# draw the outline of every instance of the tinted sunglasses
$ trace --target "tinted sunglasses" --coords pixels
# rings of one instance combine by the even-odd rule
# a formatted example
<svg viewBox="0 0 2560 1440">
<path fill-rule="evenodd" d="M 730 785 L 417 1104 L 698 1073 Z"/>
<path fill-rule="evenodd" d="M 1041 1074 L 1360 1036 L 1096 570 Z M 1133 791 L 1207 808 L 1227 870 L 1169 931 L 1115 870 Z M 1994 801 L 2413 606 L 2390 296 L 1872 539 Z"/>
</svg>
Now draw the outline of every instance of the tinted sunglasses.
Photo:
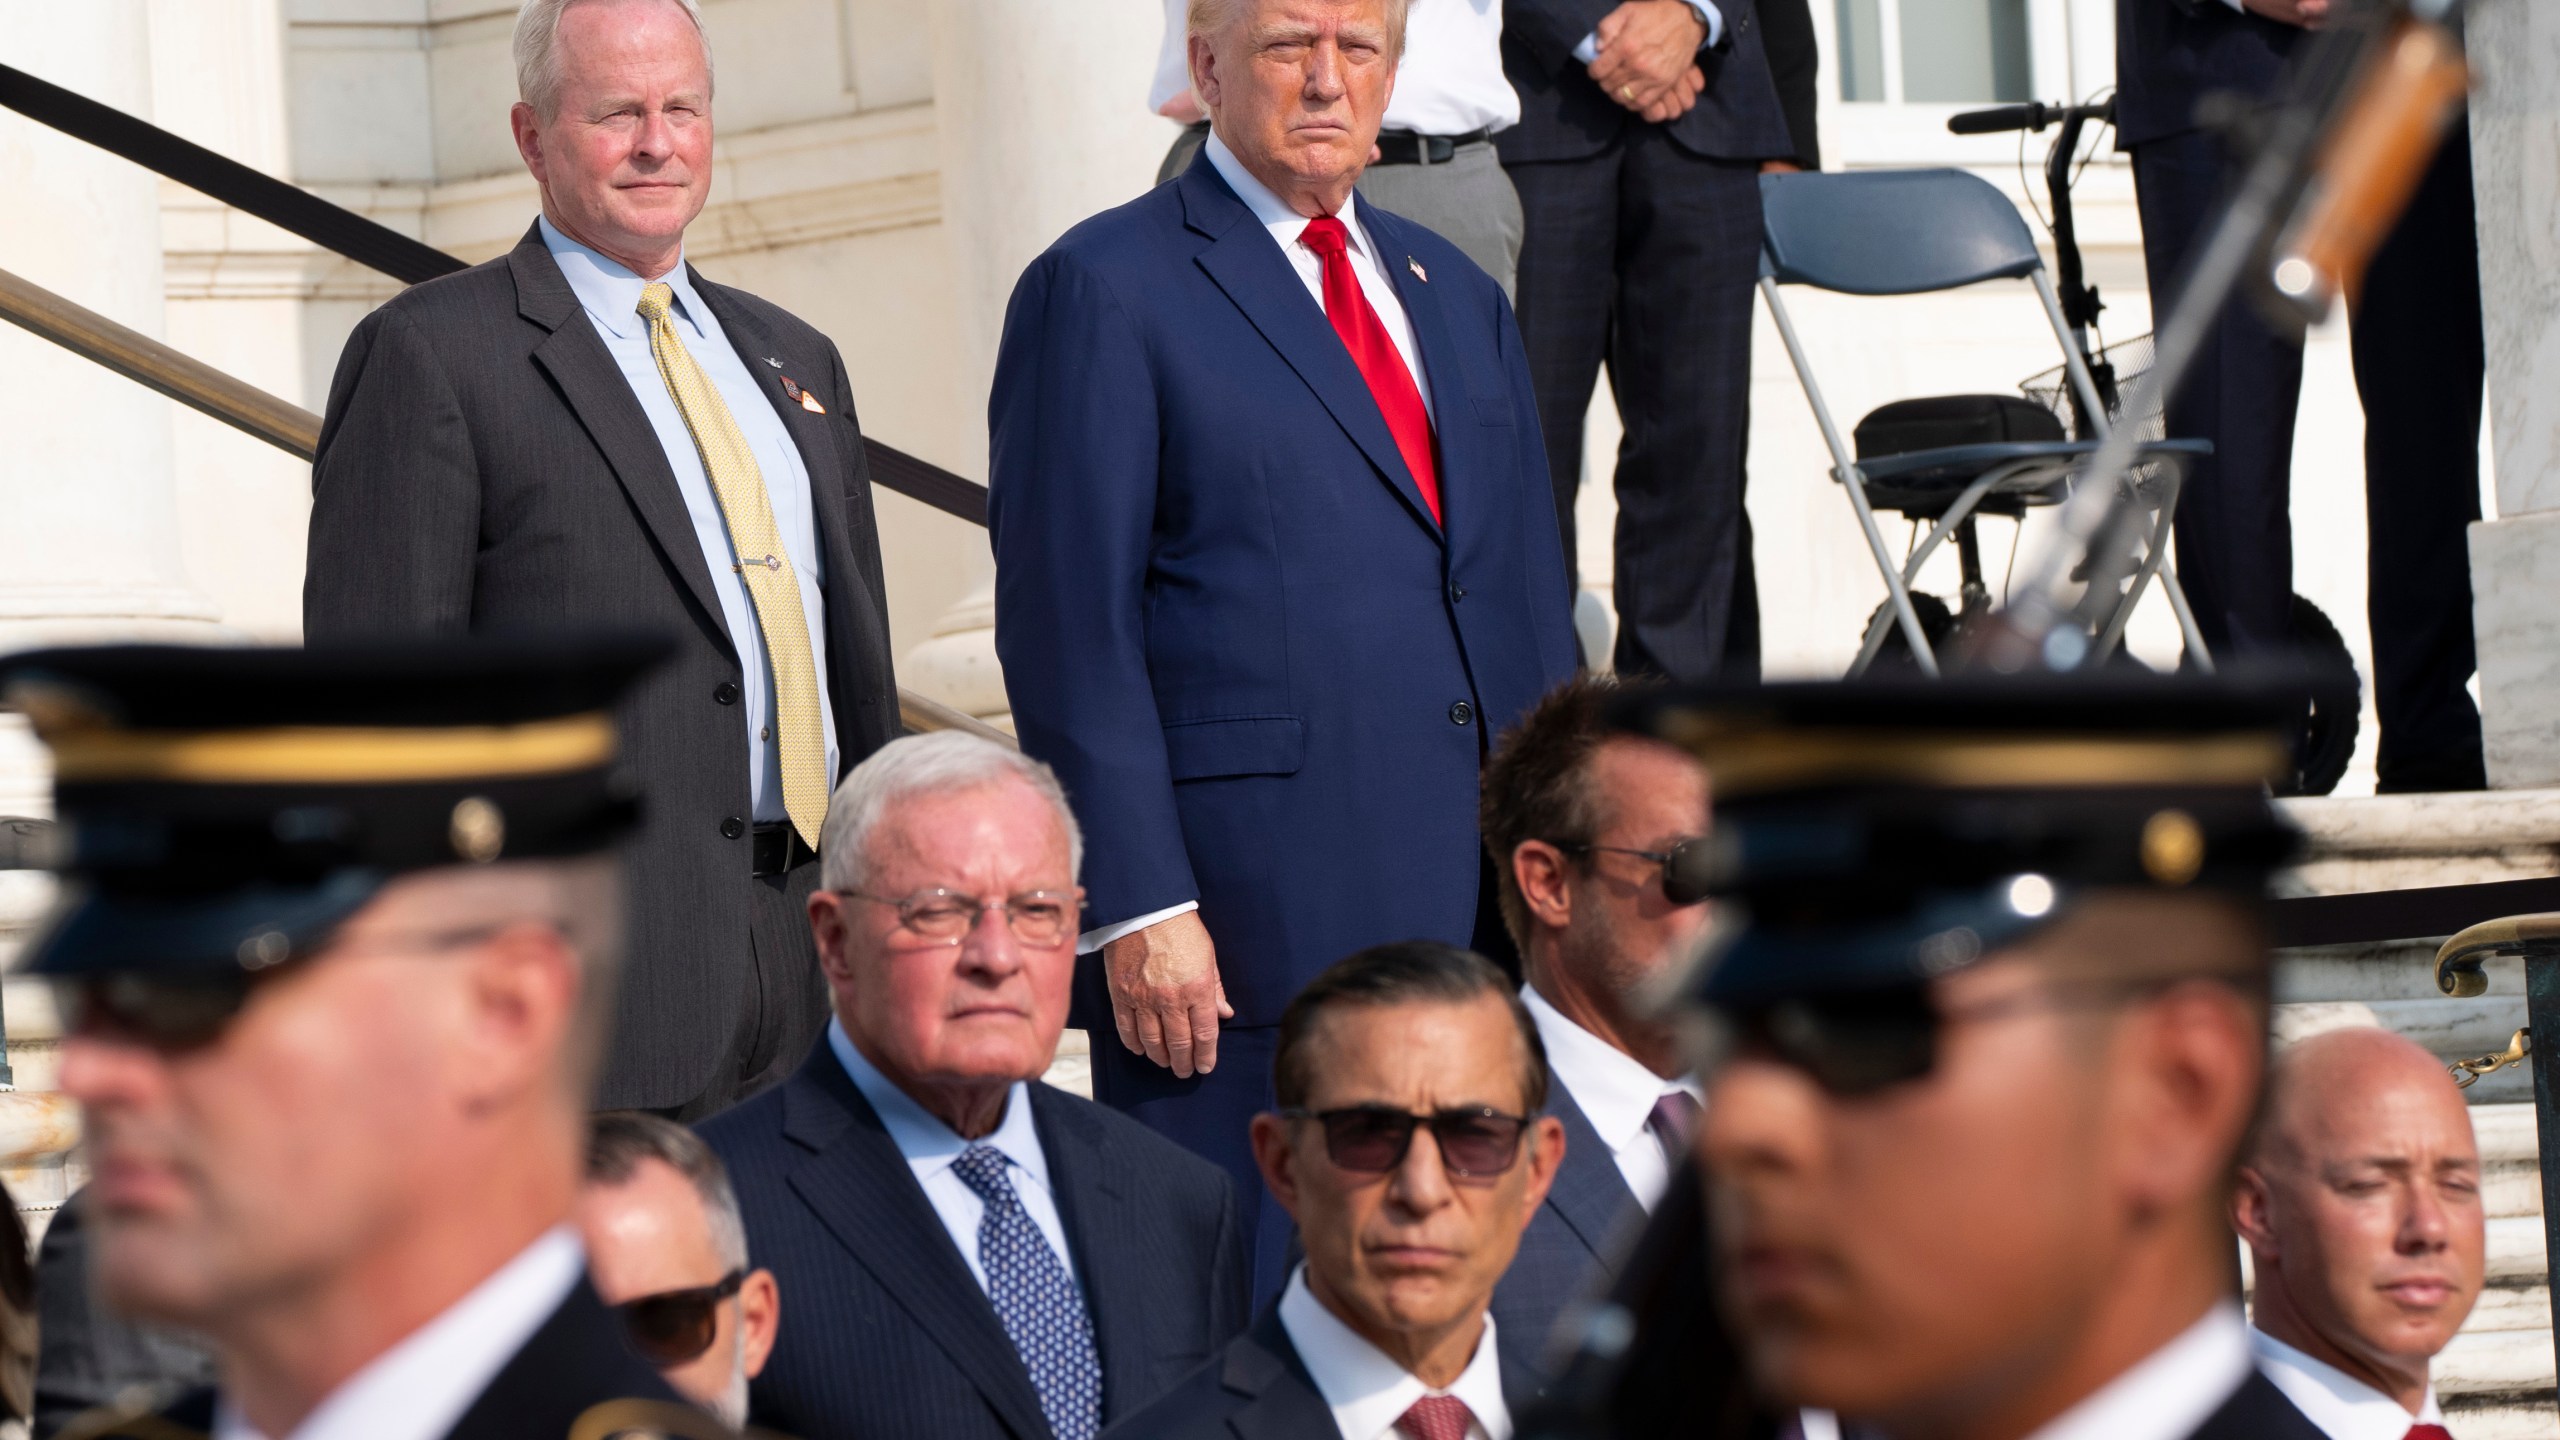
<svg viewBox="0 0 2560 1440">
<path fill-rule="evenodd" d="M 652 1365 L 663 1370 L 689 1363 L 705 1353 L 717 1337 L 719 1305 L 739 1292 L 748 1272 L 736 1268 L 714 1285 L 663 1292 L 630 1300 L 615 1307 L 634 1346 Z"/>
<path fill-rule="evenodd" d="M 1432 1133 L 1444 1168 L 1453 1178 L 1488 1179 L 1507 1172 L 1515 1163 L 1529 1118 L 1505 1114 L 1487 1107 L 1449 1109 L 1424 1116 L 1388 1107 L 1363 1106 L 1316 1112 L 1296 1108 L 1280 1112 L 1289 1119 L 1312 1119 L 1323 1127 L 1328 1157 L 1337 1168 L 1360 1174 L 1386 1174 L 1398 1168 L 1407 1156 L 1416 1130 L 1427 1127 Z"/>
</svg>

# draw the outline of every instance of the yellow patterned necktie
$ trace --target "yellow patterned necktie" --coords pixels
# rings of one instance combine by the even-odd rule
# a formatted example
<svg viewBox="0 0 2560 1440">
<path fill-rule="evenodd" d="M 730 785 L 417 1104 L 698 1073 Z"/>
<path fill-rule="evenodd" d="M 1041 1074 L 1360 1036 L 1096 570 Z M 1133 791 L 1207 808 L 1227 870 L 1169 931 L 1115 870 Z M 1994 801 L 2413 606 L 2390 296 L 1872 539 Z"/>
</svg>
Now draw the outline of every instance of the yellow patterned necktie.
<svg viewBox="0 0 2560 1440">
<path fill-rule="evenodd" d="M 808 626 L 795 573 L 774 520 L 768 492 L 749 445 L 717 389 L 685 349 L 671 321 L 672 288 L 663 282 L 646 285 L 637 310 L 649 322 L 651 346 L 657 366 L 695 441 L 726 524 L 739 573 L 752 600 L 774 686 L 777 739 L 785 809 L 802 840 L 814 849 L 819 841 L 830 797 L 820 703 Z"/>
</svg>

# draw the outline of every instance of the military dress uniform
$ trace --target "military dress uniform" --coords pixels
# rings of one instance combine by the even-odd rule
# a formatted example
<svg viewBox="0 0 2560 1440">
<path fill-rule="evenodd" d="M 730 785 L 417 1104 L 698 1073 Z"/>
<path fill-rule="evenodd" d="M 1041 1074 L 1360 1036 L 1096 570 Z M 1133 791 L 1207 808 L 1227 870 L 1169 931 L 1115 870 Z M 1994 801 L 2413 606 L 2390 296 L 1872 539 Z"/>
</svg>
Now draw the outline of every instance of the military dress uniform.
<svg viewBox="0 0 2560 1440">
<path fill-rule="evenodd" d="M 216 1031 L 267 968 L 321 954 L 336 927 L 402 874 L 509 859 L 560 859 L 610 850 L 634 820 L 638 803 L 615 778 L 614 703 L 664 647 L 638 637 L 444 641 L 319 650 L 126 646 L 32 652 L 0 661 L 0 701 L 27 714 L 53 755 L 63 899 L 27 949 L 18 970 L 58 981 L 68 1001 L 168 1015 L 174 1005 L 212 1006 Z M 684 1403 L 627 1341 L 621 1322 L 588 1284 L 580 1241 L 564 1221 L 344 1382 L 298 1426 L 294 1440 L 420 1435 L 429 1440 L 733 1440 L 719 1423 Z M 207 1386 L 155 1405 L 88 1413 L 60 1433 L 81 1440 L 192 1440 L 255 1434 Z"/>
</svg>

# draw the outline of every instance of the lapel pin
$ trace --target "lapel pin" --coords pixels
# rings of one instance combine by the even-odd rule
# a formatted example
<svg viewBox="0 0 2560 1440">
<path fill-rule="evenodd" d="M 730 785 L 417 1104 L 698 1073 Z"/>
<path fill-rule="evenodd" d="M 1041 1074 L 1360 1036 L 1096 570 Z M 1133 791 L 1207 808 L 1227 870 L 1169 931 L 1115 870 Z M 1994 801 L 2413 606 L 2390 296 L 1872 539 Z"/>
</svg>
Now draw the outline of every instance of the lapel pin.
<svg viewBox="0 0 2560 1440">
<path fill-rule="evenodd" d="M 1422 283 L 1428 283 L 1427 271 L 1413 257 L 1407 256 L 1407 263 L 1410 270 Z"/>
<path fill-rule="evenodd" d="M 787 375 L 782 375 L 780 382 L 787 396 L 794 400 L 805 410 L 814 414 L 825 415 L 826 410 L 816 397 Z"/>
<path fill-rule="evenodd" d="M 779 358 L 773 357 L 763 357 L 764 363 L 773 368 L 780 369 L 783 363 Z"/>
</svg>

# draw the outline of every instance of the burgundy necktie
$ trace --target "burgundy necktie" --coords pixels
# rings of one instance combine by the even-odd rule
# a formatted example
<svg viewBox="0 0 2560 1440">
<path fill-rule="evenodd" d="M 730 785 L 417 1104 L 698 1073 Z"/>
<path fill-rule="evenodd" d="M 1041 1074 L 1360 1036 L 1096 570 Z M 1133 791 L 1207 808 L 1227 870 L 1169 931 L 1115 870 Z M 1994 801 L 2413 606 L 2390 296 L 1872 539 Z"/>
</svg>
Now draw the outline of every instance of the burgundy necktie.
<svg viewBox="0 0 2560 1440">
<path fill-rule="evenodd" d="M 1394 1422 L 1393 1429 L 1408 1440 L 1465 1440 L 1474 1418 L 1470 1409 L 1463 1401 L 1452 1395 L 1424 1396 Z"/>
<path fill-rule="evenodd" d="M 2407 1432 L 2403 1440 L 2452 1440 L 2451 1434 L 2444 1426 L 2435 1424 L 2415 1424 Z"/>
<path fill-rule="evenodd" d="M 1442 508 L 1432 426 L 1415 378 L 1364 293 L 1348 256 L 1348 229 L 1338 217 L 1326 216 L 1308 222 L 1299 241 L 1322 259 L 1324 310 L 1363 376 L 1435 522 L 1441 519 Z"/>
</svg>

